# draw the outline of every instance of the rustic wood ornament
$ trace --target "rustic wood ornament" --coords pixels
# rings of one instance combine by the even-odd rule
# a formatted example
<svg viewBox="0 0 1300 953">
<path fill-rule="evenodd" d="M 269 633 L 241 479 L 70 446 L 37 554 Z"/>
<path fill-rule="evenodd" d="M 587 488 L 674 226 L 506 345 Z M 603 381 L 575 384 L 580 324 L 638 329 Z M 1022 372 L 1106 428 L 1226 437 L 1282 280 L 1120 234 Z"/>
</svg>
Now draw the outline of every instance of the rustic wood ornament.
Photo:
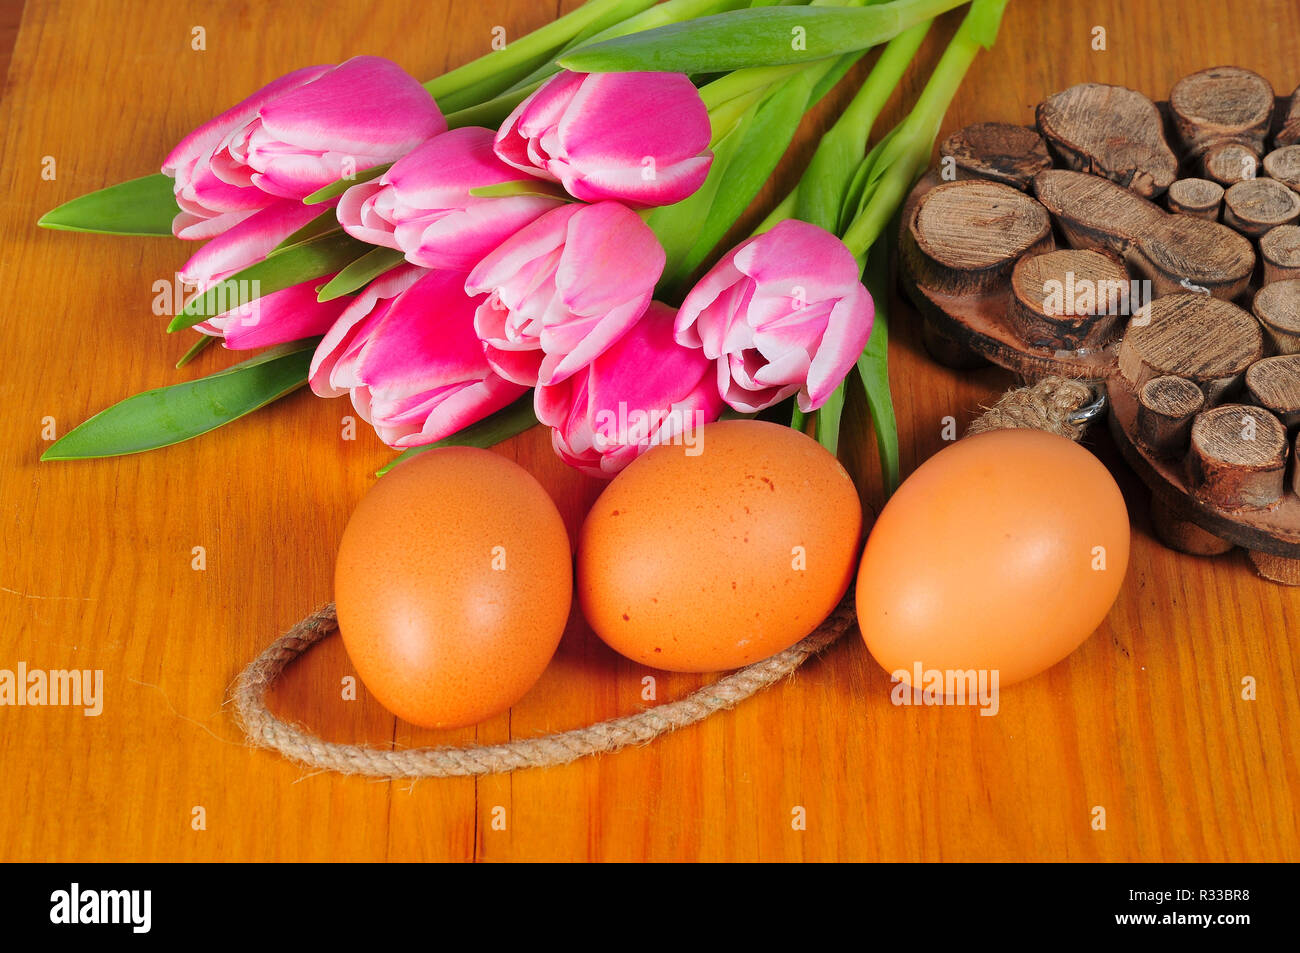
<svg viewBox="0 0 1300 953">
<path fill-rule="evenodd" d="M 1267 80 L 1252 71 L 1233 66 L 1222 66 L 1202 70 L 1184 77 L 1175 84 L 1169 95 L 1169 109 L 1180 144 L 1185 151 L 1195 154 L 1203 151 L 1211 144 L 1228 139 L 1236 140 L 1251 147 L 1257 156 L 1262 153 L 1274 110 L 1274 92 Z"/>
<path fill-rule="evenodd" d="M 1034 194 L 1050 212 L 1070 245 L 1076 248 L 1109 248 L 1153 283 L 1155 296 L 1185 290 L 1189 284 L 1205 288 L 1216 297 L 1232 300 L 1246 290 L 1256 260 L 1251 242 L 1224 225 L 1189 216 L 1170 214 L 1153 203 L 1105 179 L 1066 170 L 1050 170 L 1038 174 L 1034 181 Z"/>
<path fill-rule="evenodd" d="M 1300 226 L 1292 225 L 1283 225 L 1266 232 L 1259 240 L 1260 257 L 1263 264 L 1263 281 L 1266 286 L 1279 281 L 1300 277 Z"/>
<path fill-rule="evenodd" d="M 955 296 L 988 293 L 1006 284 L 1016 260 L 1025 252 L 1050 250 L 1054 246 L 1050 218 L 1042 205 L 1012 187 L 984 181 L 972 180 L 940 184 L 922 198 L 907 232 L 902 254 L 926 286 Z"/>
<path fill-rule="evenodd" d="M 1300 425 L 1300 354 L 1290 354 L 1266 358 L 1253 364 L 1246 372 L 1245 381 L 1247 392 L 1253 401 L 1276 416 L 1289 431 Z"/>
<path fill-rule="evenodd" d="M 1212 221 L 1218 220 L 1225 189 L 1218 183 L 1207 179 L 1193 178 L 1186 178 L 1175 181 L 1169 188 L 1166 195 L 1166 201 L 1169 211 Z"/>
<path fill-rule="evenodd" d="M 1253 313 L 1262 325 L 1273 350 L 1280 354 L 1300 354 L 1300 278 L 1289 278 L 1268 283 L 1256 294 L 1252 304 Z"/>
<path fill-rule="evenodd" d="M 1255 178 L 1259 168 L 1259 155 L 1254 149 L 1242 143 L 1234 141 L 1224 141 L 1211 145 L 1201 156 L 1198 164 L 1203 175 L 1207 178 L 1226 186 Z"/>
<path fill-rule="evenodd" d="M 1118 316 L 1129 314 L 1131 285 L 1126 269 L 1114 253 L 1101 251 L 1065 249 L 1021 257 L 1012 271 L 1008 321 L 1022 340 L 1031 347 L 1055 350 L 1095 350 L 1103 347 L 1114 338 Z"/>
<path fill-rule="evenodd" d="M 1285 429 L 1277 418 L 1262 408 L 1239 404 L 1224 404 L 1198 415 L 1192 425 L 1188 458 L 1188 479 L 1197 497 L 1222 509 L 1267 508 L 1279 503 L 1285 491 L 1285 472 L 1289 448 Z"/>
<path fill-rule="evenodd" d="M 1276 149 L 1266 155 L 1263 160 L 1263 167 L 1266 174 L 1271 178 L 1283 183 L 1293 189 L 1300 188 L 1300 145 L 1290 145 Z"/>
<path fill-rule="evenodd" d="M 925 319 L 924 342 L 935 358 L 951 366 L 972 366 L 985 358 L 1032 381 L 1054 373 L 1102 381 L 1107 391 L 1110 429 L 1123 456 L 1152 489 L 1153 524 L 1167 546 L 1210 556 L 1242 545 L 1263 577 L 1300 586 L 1300 467 L 1289 464 L 1300 423 L 1300 223 L 1300 196 L 1287 183 L 1300 181 L 1300 140 L 1300 102 L 1274 99 L 1266 81 L 1249 71 L 1221 66 L 1180 81 L 1164 108 L 1177 155 L 1168 149 L 1156 107 L 1134 91 L 1088 84 L 1054 95 L 1037 108 L 1038 127 L 1057 168 L 1042 168 L 1041 140 L 1019 127 L 983 123 L 952 134 L 942 149 L 954 161 L 922 178 L 904 205 L 900 235 L 900 282 Z M 1264 284 L 1244 311 L 1256 264 L 1256 237 Z M 1178 169 L 1207 169 L 1202 176 L 1177 178 Z M 1015 191 L 1034 168 L 1029 195 Z"/>
<path fill-rule="evenodd" d="M 1037 125 L 1053 154 L 1067 168 L 1105 177 L 1146 197 L 1158 196 L 1177 178 L 1178 161 L 1164 139 L 1162 118 L 1152 101 L 1139 92 L 1123 87 L 1085 82 L 1058 93 L 1039 104 L 1036 113 Z"/>
<path fill-rule="evenodd" d="M 1138 391 L 1137 438 L 1144 448 L 1155 454 L 1167 457 L 1179 457 L 1186 451 L 1193 419 L 1206 405 L 1205 392 L 1194 382 L 1177 376 L 1162 376 L 1149 379 Z"/>
<path fill-rule="evenodd" d="M 1114 375 L 1106 381 L 1110 410 L 1107 420 L 1110 432 L 1125 459 L 1153 491 L 1153 516 L 1158 520 L 1156 530 L 1171 548 L 1206 556 L 1226 549 L 1228 544 L 1292 559 L 1300 559 L 1300 497 L 1290 491 L 1272 508 L 1225 508 L 1197 497 L 1190 482 L 1188 456 L 1166 457 L 1148 452 L 1136 438 L 1138 405 L 1137 395 L 1122 376 Z M 1203 537 L 1177 525 L 1182 522 L 1192 523 L 1206 533 Z M 1163 515 L 1155 502 L 1162 497 L 1166 498 Z M 1246 407 L 1262 419 L 1266 414 L 1262 409 Z"/>
<path fill-rule="evenodd" d="M 1279 147 L 1294 144 L 1300 142 L 1300 86 L 1285 99 L 1280 101 L 1281 121 L 1274 136 L 1274 146 Z"/>
<path fill-rule="evenodd" d="M 1274 227 L 1295 223 L 1300 217 L 1300 196 L 1281 182 L 1268 178 L 1258 178 L 1238 182 L 1227 189 L 1224 196 L 1223 220 L 1225 224 L 1248 236 L 1258 238 Z"/>
<path fill-rule="evenodd" d="M 973 124 L 951 134 L 940 146 L 941 161 L 950 157 L 955 165 L 958 179 L 979 178 L 1011 186 L 1023 191 L 1028 190 L 1035 174 L 1052 166 L 1045 140 L 1032 128 L 1011 124 L 990 122 Z"/>
<path fill-rule="evenodd" d="M 1198 384 L 1212 404 L 1239 384 L 1247 368 L 1264 355 L 1264 335 L 1259 323 L 1247 312 L 1231 303 L 1202 294 L 1184 292 L 1156 298 L 1131 320 L 1118 352 L 1118 370 L 1136 391 L 1153 378 L 1167 376 L 1181 377 Z"/>
<path fill-rule="evenodd" d="M 1249 551 L 1248 555 L 1258 574 L 1262 577 L 1281 584 L 1293 586 L 1300 586 L 1300 559 L 1289 558 L 1260 551 Z"/>
</svg>

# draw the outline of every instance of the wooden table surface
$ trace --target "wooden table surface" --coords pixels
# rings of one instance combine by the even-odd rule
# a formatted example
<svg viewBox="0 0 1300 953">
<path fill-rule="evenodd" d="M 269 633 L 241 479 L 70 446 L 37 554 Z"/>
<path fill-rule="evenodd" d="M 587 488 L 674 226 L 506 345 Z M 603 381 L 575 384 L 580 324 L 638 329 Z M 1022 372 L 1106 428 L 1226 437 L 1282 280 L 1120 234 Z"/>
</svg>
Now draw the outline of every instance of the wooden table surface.
<svg viewBox="0 0 1300 953">
<path fill-rule="evenodd" d="M 390 783 L 306 772 L 270 753 L 246 747 L 223 699 L 233 678 L 273 637 L 330 597 L 333 555 L 351 509 L 392 454 L 370 434 L 340 439 L 347 404 L 301 393 L 222 431 L 164 451 L 112 460 L 41 464 L 43 418 L 53 417 L 60 434 L 105 406 L 138 391 L 213 371 L 233 358 L 214 348 L 184 372 L 172 366 L 192 341 L 152 312 L 153 282 L 169 278 L 193 249 L 173 240 L 99 237 L 37 230 L 37 216 L 68 198 L 150 171 L 188 130 L 283 71 L 365 52 L 384 54 L 424 79 L 486 51 L 496 24 L 514 36 L 555 16 L 553 3 L 338 0 L 302 8 L 278 4 L 29 0 L 21 11 L 0 119 L 3 141 L 0 344 L 5 400 L 0 422 L 0 668 L 103 669 L 106 699 L 99 718 L 66 708 L 0 708 L 0 859 L 518 860 L 649 859 L 836 860 L 1299 860 L 1300 591 L 1260 582 L 1241 553 L 1209 561 L 1167 551 L 1151 537 L 1147 495 L 1100 432 L 1088 440 L 1124 486 L 1135 533 L 1127 582 L 1103 627 L 1063 664 L 1003 693 L 998 717 L 980 717 L 976 708 L 895 708 L 888 678 L 853 633 L 779 687 L 706 723 L 640 748 L 559 768 L 477 779 Z M 1294 2 L 1011 1 L 996 51 L 978 59 L 948 114 L 943 131 L 984 119 L 1030 123 L 1036 101 L 1083 80 L 1123 83 L 1160 99 L 1182 74 L 1227 62 L 1254 68 L 1287 94 L 1300 82 L 1300 12 Z M 612 654 L 575 615 L 553 665 L 512 712 L 462 732 L 423 732 L 395 720 L 362 690 L 356 702 L 341 698 L 341 679 L 352 671 L 337 638 L 293 668 L 274 699 L 277 710 L 333 739 L 399 745 L 506 741 L 639 710 L 643 669 Z M 906 471 L 939 449 L 944 416 L 966 422 L 1013 381 L 1003 371 L 951 372 L 931 363 L 918 344 L 914 312 L 895 301 L 892 368 Z M 564 468 L 540 427 L 499 448 L 541 478 L 574 529 L 601 486 Z M 910 102 L 957 20 L 943 18 L 902 89 Z M 826 116 L 810 117 L 773 187 L 789 187 Z M 706 679 L 661 674 L 659 700 L 680 697 Z M 870 505 L 880 501 L 869 452 L 855 462 Z M 858 444 L 869 445 L 861 412 L 851 412 Z M 206 51 L 190 50 L 193 27 L 206 29 Z M 7 0 L 0 23 L 17 23 L 20 4 Z M 43 156 L 55 157 L 56 179 L 41 178 Z M 1093 50 L 1094 27 L 1106 29 L 1106 50 Z M 1257 698 L 1241 698 L 1245 677 L 1256 680 Z M 1105 830 L 1094 830 L 1094 807 L 1105 808 Z M 207 568 L 191 566 L 201 545 Z"/>
</svg>

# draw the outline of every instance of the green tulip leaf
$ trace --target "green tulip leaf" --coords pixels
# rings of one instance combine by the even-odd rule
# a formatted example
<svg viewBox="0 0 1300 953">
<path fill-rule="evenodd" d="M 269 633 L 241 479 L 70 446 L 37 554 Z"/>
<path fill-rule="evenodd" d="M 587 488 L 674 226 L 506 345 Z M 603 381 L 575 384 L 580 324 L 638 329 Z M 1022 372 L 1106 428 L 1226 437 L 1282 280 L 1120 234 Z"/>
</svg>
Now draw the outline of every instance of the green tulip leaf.
<svg viewBox="0 0 1300 953">
<path fill-rule="evenodd" d="M 194 325 L 237 306 L 309 280 L 338 272 L 367 253 L 373 246 L 357 241 L 344 232 L 326 234 L 269 257 L 238 272 L 191 299 L 169 325 L 168 332 L 174 332 Z"/>
<path fill-rule="evenodd" d="M 873 324 L 867 345 L 857 362 L 857 370 L 864 388 L 877 445 L 886 496 L 892 495 L 900 483 L 899 442 L 895 412 L 889 382 L 888 359 L 888 316 L 889 301 L 888 242 L 882 238 L 870 249 L 864 280 L 873 298 L 875 309 Z"/>
<path fill-rule="evenodd" d="M 469 188 L 469 196 L 488 198 L 522 196 L 533 196 L 562 199 L 572 201 L 571 197 L 558 184 L 536 179 L 527 179 L 500 183 L 492 185 Z"/>
<path fill-rule="evenodd" d="M 323 303 L 357 291 L 375 278 L 403 262 L 404 258 L 402 251 L 385 247 L 376 247 L 345 267 L 318 291 L 317 300 Z"/>
<path fill-rule="evenodd" d="M 354 185 L 378 178 L 391 167 L 392 163 L 387 163 L 354 173 L 350 178 L 344 178 L 323 187 L 305 197 L 303 203 L 309 205 L 318 204 L 340 196 Z"/>
<path fill-rule="evenodd" d="M 331 207 L 285 238 L 269 253 L 268 258 L 312 240 L 342 231 L 335 209 Z"/>
<path fill-rule="evenodd" d="M 405 451 L 377 472 L 375 476 L 382 476 L 398 465 L 426 451 L 440 447 L 461 446 L 488 448 L 520 434 L 538 423 L 534 410 L 533 396 L 531 391 L 505 408 L 486 418 L 463 429 L 457 433 L 425 446 L 415 447 Z"/>
<path fill-rule="evenodd" d="M 180 211 L 173 193 L 173 180 L 166 175 L 154 174 L 129 181 L 78 197 L 48 212 L 39 219 L 37 224 L 47 229 L 133 236 L 172 236 L 172 220 Z"/>
<path fill-rule="evenodd" d="M 277 400 L 305 384 L 318 337 L 269 349 L 252 358 L 209 376 L 136 394 L 100 412 L 52 444 L 41 457 L 41 461 L 95 458 L 132 454 L 179 443 L 219 427 Z"/>
<path fill-rule="evenodd" d="M 575 50 L 559 58 L 560 66 L 577 72 L 652 71 L 711 73 L 747 68 L 803 63 L 878 46 L 916 24 L 932 18 L 962 4 L 966 0 L 896 0 L 859 9 L 827 6 L 763 7 L 731 11 L 611 39 Z"/>
</svg>

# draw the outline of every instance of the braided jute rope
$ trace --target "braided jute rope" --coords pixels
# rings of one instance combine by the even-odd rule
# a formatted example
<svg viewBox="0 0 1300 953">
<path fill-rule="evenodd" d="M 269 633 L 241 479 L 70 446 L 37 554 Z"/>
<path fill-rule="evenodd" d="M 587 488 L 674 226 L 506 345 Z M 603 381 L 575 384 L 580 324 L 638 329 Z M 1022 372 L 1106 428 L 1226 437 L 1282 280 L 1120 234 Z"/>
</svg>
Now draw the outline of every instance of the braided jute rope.
<svg viewBox="0 0 1300 953">
<path fill-rule="evenodd" d="M 715 713 L 733 707 L 793 673 L 810 657 L 829 647 L 855 623 L 852 586 L 848 595 L 812 633 L 786 650 L 726 676 L 677 701 L 577 729 L 499 744 L 399 749 L 328 742 L 271 714 L 266 697 L 281 674 L 293 661 L 338 630 L 334 604 L 329 604 L 304 618 L 273 643 L 238 676 L 232 694 L 236 715 L 249 743 L 268 748 L 310 768 L 387 779 L 473 776 L 564 764 L 589 755 L 614 752 L 629 745 L 643 745 L 668 732 L 700 722 Z M 1088 384 L 1052 377 L 1036 385 L 1010 391 L 971 425 L 967 435 L 1007 427 L 1033 427 L 1077 439 L 1081 426 L 1069 420 L 1092 395 Z"/>
</svg>

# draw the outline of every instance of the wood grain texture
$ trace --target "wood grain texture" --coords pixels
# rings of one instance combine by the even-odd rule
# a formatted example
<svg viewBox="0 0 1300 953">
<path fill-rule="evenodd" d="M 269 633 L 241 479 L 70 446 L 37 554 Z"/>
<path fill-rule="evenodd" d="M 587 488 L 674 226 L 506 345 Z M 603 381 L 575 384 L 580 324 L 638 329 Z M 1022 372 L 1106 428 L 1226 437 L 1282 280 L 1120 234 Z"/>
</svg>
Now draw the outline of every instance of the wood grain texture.
<svg viewBox="0 0 1300 953">
<path fill-rule="evenodd" d="M 107 700 L 98 719 L 63 708 L 0 708 L 0 859 L 527 860 L 553 859 L 1300 860 L 1295 739 L 1300 732 L 1300 592 L 1256 579 L 1242 552 L 1210 561 L 1171 552 L 1152 539 L 1146 492 L 1099 430 L 1089 440 L 1127 493 L 1135 534 L 1128 580 L 1105 624 L 1074 655 L 1042 676 L 1003 692 L 997 718 L 966 708 L 893 707 L 888 678 L 852 635 L 785 683 L 735 711 L 647 747 L 554 770 L 414 785 L 305 774 L 272 754 L 246 749 L 221 701 L 237 670 L 279 632 L 330 595 L 333 554 L 349 512 L 390 454 L 371 436 L 340 440 L 347 405 L 302 394 L 212 436 L 141 457 L 40 465 L 42 417 L 53 416 L 61 432 L 124 395 L 223 367 L 231 356 L 213 348 L 182 373 L 171 368 L 190 343 L 151 312 L 152 282 L 169 276 L 188 254 L 178 242 L 43 233 L 32 226 L 39 213 L 75 195 L 154 169 L 169 147 L 193 126 L 282 71 L 364 52 L 383 53 L 424 78 L 486 51 L 495 24 L 516 35 L 553 17 L 553 5 L 529 2 L 326 2 L 301 15 L 280 4 L 30 0 L 23 15 L 0 116 L 4 150 L 0 268 L 8 299 L 0 317 L 7 406 L 0 418 L 0 667 L 103 668 Z M 947 116 L 940 137 L 977 120 L 1028 124 L 1039 98 L 1082 81 L 1124 84 L 1160 100 L 1180 76 L 1208 66 L 1238 62 L 1287 92 L 1299 82 L 1300 11 L 1288 0 L 1262 3 L 1248 20 L 1223 3 L 1012 2 L 994 55 L 981 54 Z M 351 671 L 337 639 L 288 673 L 276 709 L 332 738 L 402 745 L 501 739 L 572 726 L 640 708 L 644 670 L 614 656 L 575 617 L 543 681 L 512 711 L 476 728 L 437 734 L 398 723 L 365 694 L 343 702 L 339 680 Z M 925 357 L 914 312 L 896 299 L 891 357 L 905 472 L 942 447 L 946 417 L 963 424 L 1014 381 L 1005 371 L 948 372 Z M 565 469 L 536 429 L 500 449 L 544 481 L 573 531 L 600 486 Z M 892 123 L 915 97 L 957 19 L 943 18 L 884 118 Z M 813 115 L 766 195 L 789 188 L 830 118 Z M 867 448 L 849 462 L 877 507 L 879 479 Z M 658 674 L 659 699 L 679 697 L 704 679 Z M 846 426 L 870 448 L 863 411 L 851 403 Z M 207 28 L 207 51 L 189 51 L 192 26 Z M 44 155 L 59 163 L 55 182 L 39 177 Z M 206 571 L 191 569 L 193 546 L 206 547 Z M 1106 28 L 1107 50 L 1092 50 L 1093 26 Z M 193 807 L 206 808 L 206 830 L 191 829 Z M 807 830 L 791 829 L 794 807 L 806 808 Z M 1106 808 L 1106 830 L 1092 829 L 1093 807 Z M 1241 699 L 1244 677 L 1256 680 L 1257 699 Z M 495 807 L 504 808 L 505 830 L 492 828 Z"/>
</svg>

